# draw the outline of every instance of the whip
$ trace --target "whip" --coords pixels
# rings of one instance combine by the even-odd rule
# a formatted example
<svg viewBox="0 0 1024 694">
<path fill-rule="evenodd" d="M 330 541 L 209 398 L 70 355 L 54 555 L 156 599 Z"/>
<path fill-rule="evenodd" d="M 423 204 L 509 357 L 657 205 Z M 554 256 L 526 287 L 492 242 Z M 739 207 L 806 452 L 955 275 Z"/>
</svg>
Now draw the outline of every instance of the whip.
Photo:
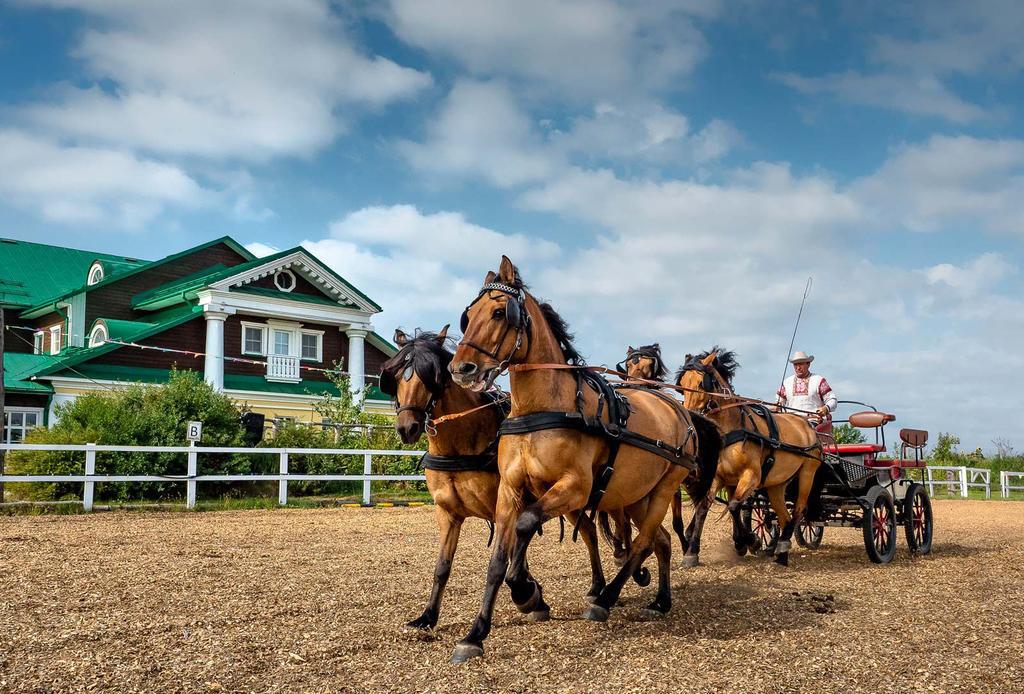
<svg viewBox="0 0 1024 694">
<path fill-rule="evenodd" d="M 789 365 L 789 360 L 795 343 L 795 339 L 805 304 L 813 283 L 813 277 L 809 275 L 805 288 L 788 350 L 786 356 L 783 373 L 780 382 L 780 386 L 784 387 L 784 384 Z"/>
</svg>

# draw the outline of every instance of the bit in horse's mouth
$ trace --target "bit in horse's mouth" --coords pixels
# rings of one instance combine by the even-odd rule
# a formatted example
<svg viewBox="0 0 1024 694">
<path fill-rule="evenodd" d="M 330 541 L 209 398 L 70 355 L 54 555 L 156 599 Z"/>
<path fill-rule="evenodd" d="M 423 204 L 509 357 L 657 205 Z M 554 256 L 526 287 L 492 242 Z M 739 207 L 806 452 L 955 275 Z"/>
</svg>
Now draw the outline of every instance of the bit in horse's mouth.
<svg viewBox="0 0 1024 694">
<path fill-rule="evenodd" d="M 477 393 L 486 391 L 492 387 L 494 381 L 500 373 L 498 367 L 491 367 L 480 372 L 476 380 L 466 387 L 470 390 Z"/>
</svg>

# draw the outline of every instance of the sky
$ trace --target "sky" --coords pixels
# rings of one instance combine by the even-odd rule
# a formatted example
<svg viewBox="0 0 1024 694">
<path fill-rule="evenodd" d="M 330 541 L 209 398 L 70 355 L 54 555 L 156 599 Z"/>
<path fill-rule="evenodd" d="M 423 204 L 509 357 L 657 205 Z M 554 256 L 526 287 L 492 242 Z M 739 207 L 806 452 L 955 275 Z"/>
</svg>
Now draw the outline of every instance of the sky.
<svg viewBox="0 0 1024 694">
<path fill-rule="evenodd" d="M 716 344 L 739 352 L 738 392 L 770 398 L 778 385 L 807 277 L 814 278 L 794 348 L 816 355 L 813 370 L 826 376 L 841 399 L 864 401 L 897 414 L 897 425 L 955 433 L 967 451 L 1003 439 L 1024 450 L 1018 417 L 1024 378 L 1022 277 L 1024 216 L 1024 2 L 818 2 L 756 0 L 405 0 L 330 2 L 319 0 L 179 0 L 0 0 L 0 236 L 155 259 L 227 233 L 259 253 L 303 245 L 385 307 L 373 323 L 380 334 L 452 324 L 504 252 L 539 299 L 549 300 L 570 324 L 589 363 L 616 363 L 630 346 L 659 342 L 670 365 Z"/>
</svg>

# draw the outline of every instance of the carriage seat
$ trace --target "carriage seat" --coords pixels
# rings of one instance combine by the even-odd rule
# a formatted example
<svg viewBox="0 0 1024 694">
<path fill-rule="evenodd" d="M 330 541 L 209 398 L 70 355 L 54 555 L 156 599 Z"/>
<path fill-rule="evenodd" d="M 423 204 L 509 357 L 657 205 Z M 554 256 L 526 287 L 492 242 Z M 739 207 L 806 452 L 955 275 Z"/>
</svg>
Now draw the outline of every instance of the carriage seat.
<svg viewBox="0 0 1024 694">
<path fill-rule="evenodd" d="M 861 443 L 850 443 L 844 444 L 827 445 L 823 447 L 826 452 L 842 456 L 850 456 L 879 453 L 885 451 L 885 446 L 879 444 Z"/>
<path fill-rule="evenodd" d="M 900 430 L 900 438 L 906 448 L 922 449 L 928 442 L 928 431 L 905 428 Z"/>
<path fill-rule="evenodd" d="M 851 414 L 848 419 L 850 425 L 859 428 L 875 428 L 883 426 L 887 423 L 895 420 L 895 415 L 883 412 L 869 411 L 864 411 Z"/>
</svg>

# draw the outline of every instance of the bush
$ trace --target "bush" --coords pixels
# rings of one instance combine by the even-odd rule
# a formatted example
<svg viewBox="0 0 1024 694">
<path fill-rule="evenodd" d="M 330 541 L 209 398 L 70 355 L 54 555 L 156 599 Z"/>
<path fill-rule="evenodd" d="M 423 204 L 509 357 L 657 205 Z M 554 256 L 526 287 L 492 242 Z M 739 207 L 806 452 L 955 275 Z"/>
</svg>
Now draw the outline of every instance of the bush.
<svg viewBox="0 0 1024 694">
<path fill-rule="evenodd" d="M 860 430 L 847 423 L 843 423 L 834 426 L 832 433 L 837 444 L 851 444 L 864 443 L 866 440 L 864 433 Z"/>
<path fill-rule="evenodd" d="M 43 443 L 158 446 L 184 445 L 186 423 L 194 420 L 203 421 L 203 444 L 211 446 L 242 446 L 243 438 L 239 409 L 229 397 L 215 391 L 194 371 L 172 371 L 168 384 L 161 386 L 129 386 L 108 392 L 86 394 L 57 407 L 58 421 L 49 429 L 36 429 L 26 437 L 26 443 Z M 127 475 L 185 475 L 187 457 L 182 453 L 101 453 L 97 454 L 96 473 Z M 19 452 L 8 455 L 10 474 L 80 474 L 84 469 L 84 454 L 79 452 Z M 185 487 L 179 482 L 162 483 L 113 483 L 96 485 L 97 500 L 164 499 L 181 497 Z M 76 498 L 81 495 L 81 483 L 59 483 L 51 485 L 28 484 L 11 486 L 14 497 L 34 500 Z M 236 474 L 249 472 L 252 464 L 247 455 L 208 454 L 200 456 L 198 463 L 201 474 Z M 200 486 L 206 496 L 218 496 L 231 491 L 231 484 L 211 483 Z"/>
</svg>

